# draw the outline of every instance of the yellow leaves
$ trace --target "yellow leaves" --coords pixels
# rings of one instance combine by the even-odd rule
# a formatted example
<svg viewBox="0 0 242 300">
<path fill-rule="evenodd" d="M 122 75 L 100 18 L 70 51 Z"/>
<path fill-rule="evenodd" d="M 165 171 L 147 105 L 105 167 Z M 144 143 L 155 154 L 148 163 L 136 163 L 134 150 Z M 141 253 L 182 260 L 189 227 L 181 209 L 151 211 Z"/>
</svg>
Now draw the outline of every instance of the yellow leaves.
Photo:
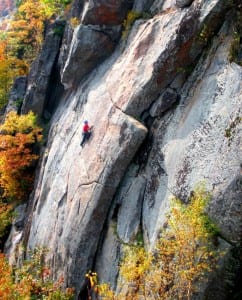
<svg viewBox="0 0 242 300">
<path fill-rule="evenodd" d="M 136 20 L 142 17 L 142 14 L 139 12 L 131 10 L 131 11 L 128 12 L 126 20 L 123 23 L 124 29 L 122 33 L 122 38 L 124 41 L 127 37 L 130 30 L 132 26 L 135 21 Z"/>
<path fill-rule="evenodd" d="M 11 204 L 3 203 L 1 200 L 0 202 L 0 239 L 4 236 L 6 232 L 6 228 L 11 224 L 12 218 L 12 209 L 13 209 Z"/>
<path fill-rule="evenodd" d="M 7 98 L 12 84 L 15 77 L 24 73 L 26 73 L 26 65 L 22 61 L 11 55 L 9 47 L 9 38 L 7 41 L 6 37 L 0 40 L 0 108 L 6 104 L 8 99 Z"/>
<path fill-rule="evenodd" d="M 32 112 L 26 115 L 19 116 L 14 112 L 10 112 L 7 116 L 4 124 L 0 126 L 1 133 L 0 138 L 0 187 L 2 188 L 3 192 L 2 196 L 5 197 L 17 200 L 22 200 L 28 195 L 33 181 L 33 173 L 30 169 L 33 163 L 37 160 L 38 156 L 33 151 L 33 146 L 36 142 L 40 142 L 42 138 L 41 129 L 37 126 L 36 117 Z"/>
<path fill-rule="evenodd" d="M 55 283 L 51 280 L 43 277 L 43 271 L 47 272 L 48 268 L 44 265 L 43 261 L 42 250 L 37 249 L 29 261 L 24 261 L 22 268 L 16 269 L 14 273 L 10 266 L 9 266 L 3 254 L 0 252 L 0 300 L 22 300 L 39 299 L 52 300 L 56 299 L 61 300 L 69 300 L 73 299 L 73 289 L 69 288 L 64 291 L 61 290 L 63 280 L 59 280 L 59 281 Z"/>
<path fill-rule="evenodd" d="M 74 17 L 72 19 L 71 17 L 69 21 L 72 28 L 73 29 L 74 29 L 80 24 L 80 20 L 78 18 Z"/>
<path fill-rule="evenodd" d="M 162 254 L 161 258 L 164 266 L 168 264 L 170 269 L 173 264 L 175 271 L 172 275 L 173 286 L 171 292 L 172 294 L 175 290 L 178 297 L 190 297 L 195 288 L 193 283 L 198 279 L 201 281 L 204 274 L 209 271 L 216 253 L 214 252 L 211 238 L 212 232 L 208 230 L 208 225 L 212 226 L 212 224 L 205 212 L 206 205 L 210 196 L 203 187 L 195 189 L 188 205 L 183 204 L 177 200 L 174 200 L 169 219 L 167 230 L 162 233 L 162 238 L 159 243 L 159 250 Z M 189 291 L 188 296 L 184 291 Z"/>
<path fill-rule="evenodd" d="M 209 200 L 210 196 L 203 187 L 198 187 L 194 192 L 189 204 L 185 205 L 178 200 L 174 198 L 167 226 L 161 233 L 161 237 L 154 252 L 149 253 L 140 247 L 126 247 L 123 261 L 121 262 L 120 273 L 122 279 L 119 287 L 121 291 L 119 294 L 113 296 L 108 285 L 101 290 L 105 300 L 113 299 L 118 300 L 143 299 L 150 299 L 169 300 L 180 299 L 187 300 L 191 299 L 192 295 L 196 290 L 196 282 L 202 283 L 205 275 L 213 269 L 218 255 L 214 248 L 211 237 L 217 232 L 212 230 L 214 226 L 204 211 Z"/>
<path fill-rule="evenodd" d="M 0 126 L 0 130 L 4 132 L 9 135 L 12 135 L 18 132 L 19 133 L 25 133 L 34 129 L 37 128 L 37 119 L 33 112 L 31 112 L 25 115 L 19 115 L 15 112 L 10 112 L 7 116 L 3 125 Z"/>
<path fill-rule="evenodd" d="M 121 263 L 120 273 L 121 275 L 126 281 L 131 282 L 141 278 L 150 267 L 151 263 L 151 258 L 142 247 L 138 247 L 134 246 L 125 250 L 125 258 L 122 264 Z"/>
<path fill-rule="evenodd" d="M 44 23 L 57 13 L 61 13 L 70 1 L 66 0 L 24 0 L 19 3 L 18 8 L 13 18 L 9 20 L 7 28 L 0 30 L 0 109 L 8 102 L 8 95 L 15 78 L 20 75 L 26 75 L 32 62 L 39 52 L 43 41 Z"/>
<path fill-rule="evenodd" d="M 102 298 L 103 300 L 116 299 L 113 291 L 111 290 L 110 285 L 109 285 L 105 283 L 98 285 L 98 293 Z"/>
</svg>

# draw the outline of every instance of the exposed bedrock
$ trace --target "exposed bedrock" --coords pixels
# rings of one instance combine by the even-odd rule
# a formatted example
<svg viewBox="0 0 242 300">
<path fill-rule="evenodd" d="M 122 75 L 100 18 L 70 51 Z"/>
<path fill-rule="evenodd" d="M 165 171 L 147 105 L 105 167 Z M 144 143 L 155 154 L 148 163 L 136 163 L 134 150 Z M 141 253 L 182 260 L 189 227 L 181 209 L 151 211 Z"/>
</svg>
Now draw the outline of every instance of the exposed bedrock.
<svg viewBox="0 0 242 300">
<path fill-rule="evenodd" d="M 58 84 L 58 80 L 53 78 L 55 72 L 57 75 L 56 64 L 59 53 L 59 49 L 61 44 L 62 36 L 65 24 L 62 20 L 58 20 L 49 27 L 40 53 L 36 60 L 32 64 L 29 75 L 28 76 L 27 89 L 22 106 L 21 111 L 25 114 L 31 110 L 40 116 L 43 116 L 45 109 L 55 105 L 50 102 L 55 102 L 56 99 L 53 99 L 53 97 L 58 98 L 62 89 L 62 87 Z"/>
<path fill-rule="evenodd" d="M 232 26 L 226 22 L 218 35 L 214 40 L 210 50 L 202 56 L 196 67 L 180 91 L 181 98 L 179 104 L 164 115 L 155 119 L 149 131 L 148 137 L 141 148 L 121 183 L 119 189 L 116 193 L 114 206 L 110 214 L 110 222 L 117 224 L 117 231 L 113 233 L 109 230 L 104 241 L 106 250 L 110 241 L 109 248 L 113 250 L 108 252 L 101 248 L 97 260 L 96 269 L 104 282 L 109 282 L 115 287 L 110 274 L 115 274 L 118 264 L 114 263 L 107 271 L 102 263 L 110 260 L 111 255 L 119 256 L 122 252 L 122 242 L 137 243 L 137 223 L 142 231 L 146 247 L 150 248 L 154 247 L 160 229 L 166 221 L 166 215 L 170 206 L 170 199 L 175 196 L 186 202 L 191 192 L 201 181 L 211 193 L 212 197 L 208 211 L 211 218 L 219 227 L 221 236 L 226 242 L 220 240 L 220 247 L 225 251 L 230 251 L 231 245 L 241 244 L 242 224 L 242 213 L 241 200 L 242 196 L 241 173 L 241 110 L 242 90 L 241 86 L 242 72 L 242 67 L 233 63 L 229 63 L 228 58 L 233 40 L 231 36 Z M 226 262 L 221 262 L 220 270 L 219 283 L 215 278 L 216 286 L 220 285 L 220 293 L 215 297 L 217 291 L 208 289 L 204 292 L 216 299 L 226 299 L 226 281 L 220 277 L 226 278 Z M 150 110 L 152 116 L 154 111 L 152 106 Z M 117 240 L 123 241 L 117 245 Z"/>
<path fill-rule="evenodd" d="M 103 60 L 110 56 L 114 49 L 121 35 L 121 28 L 128 11 L 132 6 L 133 0 L 124 0 L 120 1 L 114 0 L 109 1 L 97 0 L 89 0 L 82 3 L 81 8 L 82 8 L 81 13 L 77 16 L 73 8 L 71 16 L 79 20 L 79 26 L 73 30 L 68 24 L 64 37 L 68 44 L 63 44 L 60 57 L 59 64 L 61 67 L 61 81 L 66 89 L 73 87 L 76 88 L 83 78 L 99 65 Z M 78 5 L 74 1 L 74 5 Z"/>
<path fill-rule="evenodd" d="M 48 259 L 54 270 L 57 277 L 64 275 L 69 286 L 74 286 L 78 291 L 83 284 L 86 271 L 91 268 L 99 239 L 113 196 L 122 176 L 134 154 L 145 137 L 147 130 L 143 125 L 114 107 L 106 90 L 105 82 L 93 82 L 84 94 L 81 89 L 74 95 L 70 96 L 67 110 L 59 109 L 55 116 L 55 123 L 52 127 L 49 138 L 48 151 L 43 175 L 36 189 L 35 200 L 37 204 L 33 215 L 28 247 L 33 248 L 39 245 L 45 245 L 50 251 Z M 84 148 L 80 147 L 82 123 L 85 116 L 94 126 L 93 135 Z M 83 101 L 87 101 L 84 106 Z"/>
<path fill-rule="evenodd" d="M 83 10 L 82 20 L 81 20 L 83 24 L 102 25 L 121 25 L 126 16 L 128 9 L 131 9 L 133 0 L 108 0 L 110 1 L 104 0 L 90 0 L 86 2 L 86 3 Z"/>
<path fill-rule="evenodd" d="M 170 197 L 174 194 L 185 201 L 197 183 L 204 180 L 213 197 L 208 212 L 221 228 L 221 235 L 230 242 L 238 242 L 241 231 L 240 196 L 241 149 L 240 144 L 241 125 L 239 116 L 241 107 L 241 67 L 227 61 L 232 41 L 232 27 L 226 22 L 221 31 L 214 40 L 211 49 L 201 56 L 203 49 L 217 32 L 224 21 L 225 4 L 220 0 L 206 1 L 196 0 L 188 7 L 182 9 L 174 7 L 149 19 L 136 21 L 127 41 L 108 58 L 103 57 L 114 50 L 114 43 L 106 31 L 102 32 L 99 25 L 78 25 L 75 30 L 61 76 L 66 87 L 71 87 L 60 100 L 59 106 L 52 118 L 48 141 L 32 203 L 33 210 L 29 217 L 29 229 L 24 234 L 28 250 L 38 246 L 46 246 L 49 250 L 47 257 L 55 278 L 64 276 L 66 285 L 75 287 L 77 294 L 84 286 L 85 274 L 95 263 L 102 279 L 115 283 L 119 256 L 122 246 L 120 241 L 131 243 L 135 241 L 137 233 L 142 231 L 147 249 L 154 246 L 160 229 L 165 221 L 170 204 Z M 82 124 L 86 118 L 94 126 L 91 138 L 84 147 L 80 147 Z M 91 9 L 91 3 L 105 5 L 103 1 L 89 1 L 85 4 Z M 109 269 L 105 263 L 113 261 Z M 223 222 L 223 216 L 230 221 Z M 117 226 L 115 231 L 111 224 Z M 107 225 L 106 239 L 104 234 Z"/>
<path fill-rule="evenodd" d="M 90 25 L 86 26 L 81 24 L 75 29 L 72 40 L 70 49 L 67 60 L 63 69 L 61 80 L 64 85 L 66 89 L 72 87 L 77 87 L 80 81 L 89 73 L 101 62 L 111 54 L 114 50 L 115 44 L 106 33 L 103 32 L 99 27 Z"/>
<path fill-rule="evenodd" d="M 9 95 L 9 100 L 7 106 L 5 110 L 5 114 L 9 113 L 11 111 L 19 112 L 26 92 L 27 80 L 26 76 L 20 76 L 16 78 L 12 88 Z"/>
<path fill-rule="evenodd" d="M 225 10 L 224 1 L 213 1 L 209 3 L 206 1 L 197 1 L 188 9 L 180 10 L 174 9 L 166 11 L 147 21 L 137 21 L 129 37 L 125 50 L 120 56 L 113 66 L 107 79 L 107 83 L 112 100 L 121 110 L 136 117 L 140 117 L 141 113 L 150 106 L 152 102 L 158 98 L 165 88 L 169 87 L 177 74 L 185 71 L 189 68 L 193 67 L 196 60 L 208 40 L 211 33 L 217 30 L 221 24 Z M 210 28 L 206 32 L 206 38 L 201 38 L 200 34 L 205 28 Z M 119 78 L 119 83 L 117 87 L 117 78 Z"/>
</svg>

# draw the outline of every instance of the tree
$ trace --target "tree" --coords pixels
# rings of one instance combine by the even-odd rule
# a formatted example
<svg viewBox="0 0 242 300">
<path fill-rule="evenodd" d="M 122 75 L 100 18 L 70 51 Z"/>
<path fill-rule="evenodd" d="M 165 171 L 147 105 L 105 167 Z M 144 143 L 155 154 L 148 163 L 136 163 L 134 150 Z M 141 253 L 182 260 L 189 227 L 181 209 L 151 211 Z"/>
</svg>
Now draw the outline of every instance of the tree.
<svg viewBox="0 0 242 300">
<path fill-rule="evenodd" d="M 54 15 L 59 15 L 63 14 L 63 13 L 68 5 L 73 1 L 71 0 L 40 0 L 40 1 L 44 7 L 46 14 L 50 17 L 52 17 Z"/>
<path fill-rule="evenodd" d="M 63 281 L 53 282 L 50 278 L 50 271 L 44 263 L 43 259 L 44 251 L 40 249 L 35 249 L 35 251 L 30 255 L 30 259 L 24 261 L 22 267 L 14 269 L 9 265 L 4 255 L 5 254 L 0 253 L 0 300 L 18 300 L 22 299 L 27 300 L 35 299 L 44 300 L 69 300 L 73 299 L 73 289 L 69 288 L 64 291 L 61 289 Z"/>
<path fill-rule="evenodd" d="M 0 33 L 0 109 L 8 102 L 8 95 L 15 78 L 20 75 L 26 75 L 33 60 L 38 55 L 42 45 L 45 26 L 46 22 L 52 22 L 57 15 L 62 14 L 71 1 L 72 0 L 16 0 L 17 11 L 7 23 L 1 24 Z"/>
<path fill-rule="evenodd" d="M 10 27 L 8 31 L 8 35 L 9 51 L 13 51 L 11 53 L 20 59 L 26 60 L 28 65 L 29 65 L 40 50 L 43 39 L 44 22 L 47 17 L 43 8 L 39 0 L 25 0 L 19 7 L 17 12 L 14 17 L 14 18 L 10 23 Z"/>
<path fill-rule="evenodd" d="M 33 164 L 38 159 L 38 155 L 34 153 L 34 144 L 41 141 L 42 137 L 41 132 L 41 128 L 37 126 L 37 117 L 31 112 L 26 115 L 19 116 L 14 112 L 10 112 L 7 116 L 4 124 L 0 126 L 1 133 L 0 138 L 0 186 L 2 190 L 2 198 L 18 201 L 23 200 L 28 196 L 33 183 Z"/>
<path fill-rule="evenodd" d="M 19 59 L 15 56 L 11 54 L 11 51 L 9 51 L 9 42 L 6 34 L 2 34 L 1 36 L 0 34 L 0 108 L 1 108 L 7 103 L 8 99 L 8 95 L 14 80 L 14 78 L 20 75 L 26 74 L 28 68 L 24 61 Z"/>
<path fill-rule="evenodd" d="M 1 252 L 0 254 L 0 299 L 5 300 L 11 299 L 11 296 L 13 300 L 14 298 L 12 297 L 14 293 L 14 285 L 12 280 L 12 276 L 11 267 L 9 266 L 5 257 Z"/>
<path fill-rule="evenodd" d="M 213 243 L 218 230 L 205 213 L 205 209 L 210 197 L 203 187 L 196 189 L 187 206 L 177 199 L 173 199 L 173 203 L 168 220 L 167 227 L 162 230 L 160 239 L 154 252 L 150 253 L 146 251 L 141 247 L 128 247 L 120 267 L 121 280 L 119 286 L 121 291 L 117 295 L 111 290 L 107 284 L 102 284 L 97 286 L 98 293 L 106 300 L 150 299 L 171 300 L 176 299 L 189 300 L 196 291 L 199 284 L 203 282 L 207 274 L 214 268 L 219 253 Z"/>
</svg>

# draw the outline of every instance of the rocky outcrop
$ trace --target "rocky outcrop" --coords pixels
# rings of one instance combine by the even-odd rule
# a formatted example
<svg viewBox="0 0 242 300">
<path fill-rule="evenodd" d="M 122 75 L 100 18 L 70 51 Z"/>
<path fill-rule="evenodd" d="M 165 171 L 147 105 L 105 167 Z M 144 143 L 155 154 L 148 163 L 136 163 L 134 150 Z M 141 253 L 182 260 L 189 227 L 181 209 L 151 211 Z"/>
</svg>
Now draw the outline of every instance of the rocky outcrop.
<svg viewBox="0 0 242 300">
<path fill-rule="evenodd" d="M 152 117 L 156 117 L 161 115 L 162 113 L 171 108 L 172 105 L 177 101 L 179 97 L 177 93 L 174 89 L 168 88 L 164 90 L 164 91 L 158 99 L 153 103 L 151 108 L 149 111 L 149 112 Z"/>
<path fill-rule="evenodd" d="M 132 166 L 129 171 L 124 181 L 121 186 L 121 190 L 118 194 L 118 198 L 116 200 L 119 208 L 117 216 L 117 233 L 119 238 L 126 243 L 133 242 L 135 241 L 139 230 L 140 230 L 140 223 L 142 211 L 143 201 L 146 183 L 146 177 L 138 177 L 135 175 L 137 172 L 137 166 Z"/>
<path fill-rule="evenodd" d="M 114 286 L 115 288 L 118 277 L 119 272 L 120 252 L 121 245 L 115 229 L 116 229 L 116 222 L 110 222 L 104 240 L 101 240 L 102 244 L 102 248 L 101 249 L 97 254 L 98 259 L 96 262 L 95 269 L 97 273 L 99 278 L 104 282 L 109 283 L 113 288 Z"/>
<path fill-rule="evenodd" d="M 223 15 L 224 9 L 221 1 L 215 1 L 209 6 L 205 3 L 202 7 L 199 0 L 189 10 L 179 11 L 176 10 L 159 15 L 147 22 L 137 22 L 129 39 L 127 47 L 123 54 L 119 58 L 107 79 L 110 94 L 114 103 L 123 111 L 136 117 L 140 117 L 141 113 L 151 105 L 159 96 L 172 82 L 179 71 L 184 71 L 195 63 L 196 59 L 201 51 L 204 44 L 209 38 L 209 33 L 208 31 L 206 41 L 199 38 L 200 33 L 205 25 L 214 30 L 221 24 L 214 21 L 217 15 Z M 119 77 L 119 86 L 115 83 Z"/>
<path fill-rule="evenodd" d="M 162 216 L 155 226 L 154 221 L 164 214 L 170 196 L 175 195 L 185 200 L 196 184 L 205 180 L 208 189 L 212 190 L 214 199 L 220 199 L 219 195 L 227 190 L 240 171 L 240 163 L 238 157 L 239 130 L 240 126 L 236 128 L 233 141 L 230 145 L 225 136 L 226 129 L 237 116 L 241 99 L 241 90 L 238 78 L 241 78 L 241 67 L 228 63 L 227 58 L 229 50 L 229 40 L 216 49 L 217 45 L 212 49 L 208 59 L 200 63 L 181 92 L 181 100 L 174 114 L 168 114 L 159 125 L 155 122 L 153 132 L 153 138 L 155 142 L 150 152 L 145 174 L 149 173 L 149 169 L 154 168 L 147 180 L 147 184 L 143 209 L 143 227 L 149 245 L 154 243 L 156 235 L 162 223 Z M 236 212 L 240 209 L 239 200 L 230 202 L 233 207 L 232 211 L 237 215 L 236 225 L 228 235 L 232 238 L 234 234 L 239 238 L 238 233 L 242 221 Z M 225 99 L 234 99 L 229 104 Z M 223 219 L 222 215 L 217 215 L 217 219 Z M 219 212 L 223 213 L 220 205 Z M 211 55 L 214 59 L 211 64 Z M 230 214 L 231 220 L 235 217 Z M 221 174 L 224 175 L 221 181 Z"/>
<path fill-rule="evenodd" d="M 241 241 L 242 220 L 241 215 L 241 166 L 240 161 L 241 149 L 239 149 L 241 132 L 241 122 L 239 118 L 242 93 L 240 81 L 241 83 L 242 68 L 238 65 L 228 63 L 228 57 L 232 41 L 231 34 L 231 28 L 226 22 L 219 35 L 215 40 L 209 53 L 201 58 L 197 66 L 180 92 L 181 99 L 179 105 L 160 117 L 154 120 L 150 128 L 148 138 L 135 159 L 136 165 L 131 166 L 120 186 L 115 198 L 116 206 L 110 213 L 110 218 L 117 223 L 117 238 L 122 241 L 115 250 L 113 242 L 110 238 L 110 231 L 104 240 L 105 244 L 110 240 L 109 248 L 112 249 L 112 253 L 122 253 L 122 242 L 136 243 L 134 237 L 137 232 L 134 228 L 139 224 L 143 232 L 146 247 L 154 246 L 160 229 L 166 220 L 166 214 L 169 209 L 171 197 L 177 196 L 185 202 L 198 183 L 205 182 L 206 187 L 213 195 L 209 208 L 210 217 L 218 224 L 221 236 L 229 243 L 239 245 Z M 117 267 L 116 263 L 106 272 L 101 262 L 111 260 L 110 254 L 101 250 L 97 260 L 97 271 L 101 272 L 103 280 L 108 280 L 110 273 L 114 273 Z M 221 276 L 226 277 L 227 268 L 223 262 L 220 268 L 219 284 L 213 277 L 213 284 L 223 285 L 223 298 L 220 293 L 215 298 L 213 289 L 206 289 L 206 295 L 213 295 L 215 299 L 226 299 L 226 282 L 221 280 Z M 221 248 L 225 251 L 231 251 L 227 243 L 220 241 Z M 221 37 L 226 37 L 221 44 Z M 152 108 L 149 114 L 153 114 Z M 141 199 L 137 202 L 140 195 Z"/>
<path fill-rule="evenodd" d="M 132 9 L 133 11 L 142 13 L 147 12 L 148 12 L 151 6 L 154 1 L 155 0 L 134 0 L 134 3 Z"/>
<path fill-rule="evenodd" d="M 44 115 L 45 108 L 49 105 L 50 106 L 51 99 L 50 98 L 50 88 L 52 96 L 54 94 L 53 87 L 51 87 L 53 84 L 53 75 L 55 68 L 59 53 L 60 44 L 61 42 L 64 29 L 64 22 L 58 19 L 48 30 L 42 49 L 38 58 L 33 62 L 28 79 L 27 90 L 22 107 L 22 113 L 26 113 L 31 110 L 40 116 Z M 61 87 L 58 84 L 58 82 L 55 82 L 55 89 L 60 91 Z"/>
<path fill-rule="evenodd" d="M 86 2 L 83 12 L 82 19 L 82 23 L 84 24 L 101 25 L 109 25 L 113 26 L 122 24 L 122 23 L 126 16 L 128 10 L 131 9 L 133 0 L 113 0 L 109 1 L 103 0 L 90 0 Z"/>
<path fill-rule="evenodd" d="M 72 87 L 72 86 L 76 87 L 81 80 L 89 73 L 101 62 L 113 52 L 115 44 L 110 38 L 110 37 L 97 27 L 90 26 L 86 26 L 81 24 L 75 29 L 70 49 L 67 60 L 64 67 L 61 80 L 64 85 L 66 89 Z M 75 75 L 73 78 L 73 73 Z"/>
<path fill-rule="evenodd" d="M 105 1 L 99 0 L 97 1 L 91 0 L 84 3 L 81 1 L 82 14 L 76 18 L 80 18 L 80 25 L 72 31 L 70 27 L 65 34 L 65 39 L 70 42 L 70 47 L 68 44 L 64 44 L 61 51 L 61 58 L 59 62 L 61 66 L 61 81 L 64 85 L 66 89 L 76 87 L 81 81 L 87 75 L 112 53 L 121 35 L 121 27 L 127 13 L 128 9 L 130 9 L 133 1 L 121 0 L 123 1 Z M 76 16 L 73 9 L 72 18 Z M 73 74 L 75 74 L 75 78 L 73 78 Z M 78 5 L 75 2 L 74 5 Z"/>
<path fill-rule="evenodd" d="M 32 249 L 38 245 L 46 245 L 50 250 L 49 261 L 53 264 L 56 276 L 64 275 L 68 285 L 76 287 L 77 291 L 82 287 L 85 273 L 92 265 L 100 235 L 114 194 L 123 174 L 134 154 L 146 135 L 146 130 L 143 125 L 114 107 L 105 86 L 105 81 L 97 83 L 95 79 L 84 94 L 82 88 L 74 95 L 70 96 L 69 101 L 70 109 L 63 114 L 63 107 L 59 109 L 53 121 L 56 125 L 52 127 L 49 138 L 48 151 L 46 162 L 43 166 L 44 170 L 42 180 L 36 190 L 35 200 L 37 204 L 34 212 L 28 244 L 28 247 Z M 89 143 L 82 149 L 80 144 L 82 125 L 81 121 L 85 116 L 94 126 L 93 135 Z M 101 70 L 97 78 L 101 76 Z"/>
<path fill-rule="evenodd" d="M 8 239 L 5 244 L 4 251 L 4 252 L 9 253 L 8 258 L 9 263 L 12 265 L 16 265 L 18 259 L 17 254 L 19 254 L 17 249 L 21 240 L 23 234 L 23 230 L 25 222 L 26 214 L 26 204 L 21 204 L 16 207 L 14 211 L 14 218 L 12 224 L 11 231 L 9 235 Z"/>
<path fill-rule="evenodd" d="M 25 96 L 27 83 L 27 79 L 26 76 L 19 76 L 21 77 L 17 77 L 10 92 L 9 99 L 5 112 L 5 115 L 11 111 L 13 111 L 20 112 L 21 106 L 23 102 Z"/>
</svg>

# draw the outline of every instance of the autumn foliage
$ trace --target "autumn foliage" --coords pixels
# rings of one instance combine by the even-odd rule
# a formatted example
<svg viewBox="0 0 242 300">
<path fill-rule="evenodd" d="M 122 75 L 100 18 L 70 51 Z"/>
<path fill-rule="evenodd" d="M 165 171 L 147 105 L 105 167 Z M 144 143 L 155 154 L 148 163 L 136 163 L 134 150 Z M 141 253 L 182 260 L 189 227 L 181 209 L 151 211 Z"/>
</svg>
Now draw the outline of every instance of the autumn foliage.
<svg viewBox="0 0 242 300">
<path fill-rule="evenodd" d="M 19 59 L 10 53 L 8 49 L 9 45 L 6 39 L 6 38 L 5 34 L 1 37 L 0 35 L 0 108 L 4 106 L 7 103 L 8 99 L 8 94 L 13 83 L 14 78 L 17 76 L 21 75 L 26 74 L 28 68 L 26 62 L 20 59 Z"/>
<path fill-rule="evenodd" d="M 7 229 L 8 227 L 11 223 L 12 219 L 12 215 L 13 205 L 9 203 L 4 203 L 1 199 L 0 202 L 0 244 L 1 246 L 1 242 L 5 234 L 7 234 Z"/>
<path fill-rule="evenodd" d="M 7 103 L 8 98 L 8 94 L 15 78 L 20 75 L 26 75 L 32 62 L 39 52 L 41 48 L 43 40 L 45 27 L 47 23 L 51 23 L 58 14 L 62 14 L 67 4 L 71 2 L 71 0 L 21 0 L 17 1 L 18 8 L 12 18 L 5 21 L 7 23 L 2 25 L 3 30 L 0 30 L 0 109 Z"/>
<path fill-rule="evenodd" d="M 174 200 L 168 220 L 167 226 L 161 233 L 161 237 L 156 248 L 152 253 L 148 252 L 141 246 L 130 246 L 126 247 L 124 258 L 120 266 L 120 272 L 119 293 L 114 293 L 107 284 L 94 285 L 93 290 L 101 296 L 101 299 L 110 300 L 137 300 L 141 299 L 168 300 L 180 299 L 185 300 L 190 300 L 197 291 L 198 285 L 204 282 L 209 272 L 215 268 L 216 262 L 220 254 L 215 248 L 214 243 L 214 238 L 217 233 L 217 229 L 205 213 L 205 208 L 209 199 L 209 195 L 204 188 L 198 188 L 192 196 L 188 205 L 183 204 L 177 199 Z"/>
<path fill-rule="evenodd" d="M 56 282 L 50 279 L 51 275 L 50 269 L 44 264 L 43 259 L 43 251 L 39 249 L 36 249 L 29 259 L 24 261 L 23 265 L 19 268 L 13 269 L 8 263 L 4 255 L 5 254 L 0 253 L 0 300 L 29 300 L 33 299 L 46 300 L 69 300 L 73 299 L 73 289 L 69 288 L 62 292 L 62 288 L 63 280 L 61 279 Z"/>
<path fill-rule="evenodd" d="M 38 159 L 38 155 L 34 153 L 34 146 L 36 143 L 41 141 L 42 136 L 40 127 L 37 126 L 36 120 L 36 116 L 31 112 L 26 115 L 19 116 L 14 112 L 10 112 L 7 116 L 4 124 L 0 128 L 1 132 L 0 139 L 0 186 L 2 190 L 2 197 L 4 198 L 18 200 L 24 200 L 29 193 L 33 182 L 33 172 L 32 167 L 34 162 Z"/>
<path fill-rule="evenodd" d="M 33 186 L 34 174 L 34 167 L 38 157 L 35 147 L 42 139 L 41 129 L 37 124 L 36 116 L 31 112 L 26 115 L 19 116 L 14 112 L 10 112 L 7 116 L 5 122 L 0 127 L 0 242 L 6 233 L 6 231 L 12 220 L 12 211 L 15 205 L 21 201 L 26 200 Z"/>
</svg>

